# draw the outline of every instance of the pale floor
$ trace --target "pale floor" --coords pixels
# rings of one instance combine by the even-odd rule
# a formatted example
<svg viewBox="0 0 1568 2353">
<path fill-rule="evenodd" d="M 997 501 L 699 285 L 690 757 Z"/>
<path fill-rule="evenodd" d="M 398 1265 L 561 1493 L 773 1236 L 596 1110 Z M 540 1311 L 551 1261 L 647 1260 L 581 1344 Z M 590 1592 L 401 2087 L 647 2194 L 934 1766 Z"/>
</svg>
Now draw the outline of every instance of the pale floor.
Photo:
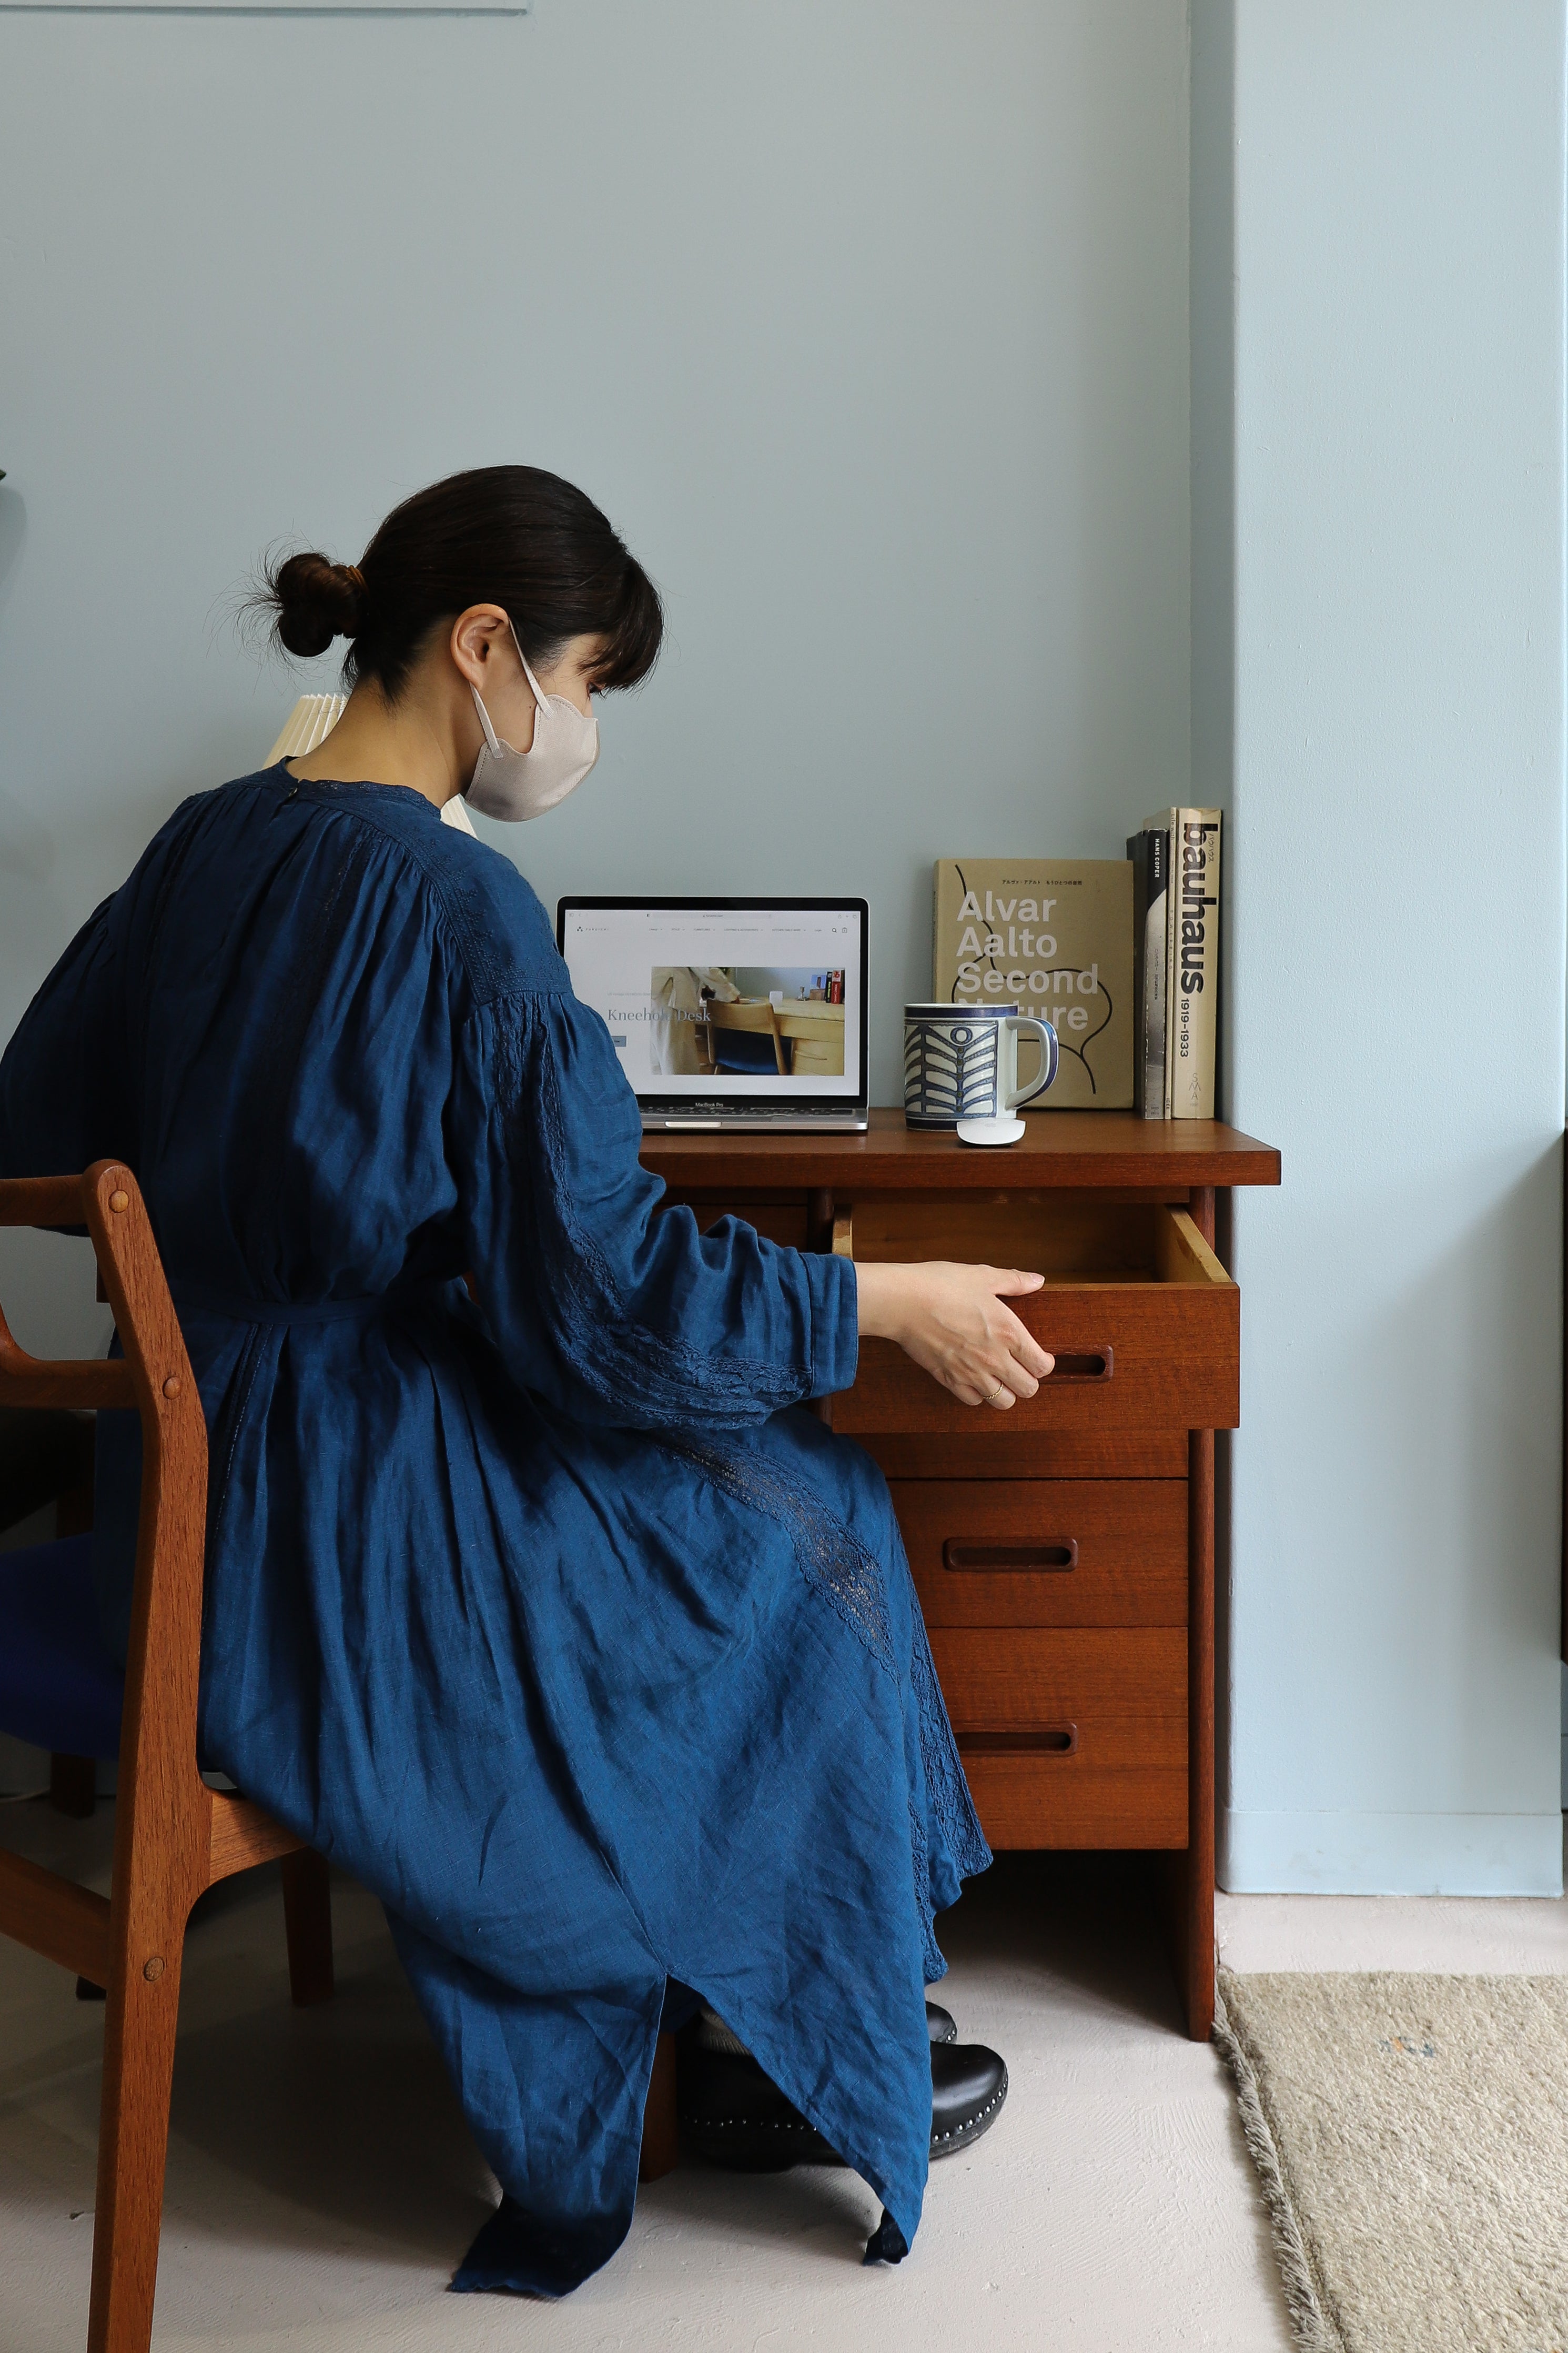
<svg viewBox="0 0 1568 2353">
<path fill-rule="evenodd" d="M 605 2271 L 563 2305 L 445 2295 L 445 2280 L 493 2194 L 396 1968 L 376 1906 L 348 1887 L 335 1898 L 340 1991 L 329 2009 L 296 2013 L 288 2002 L 279 1897 L 270 1873 L 234 1885 L 222 1910 L 195 1926 L 187 1952 L 155 2338 L 163 2353 L 252 2353 L 285 2346 L 303 2353 L 490 2353 L 500 2348 L 566 2353 L 920 2353 L 920 2348 L 1072 2348 L 1074 2353 L 1283 2353 L 1289 2341 L 1262 2214 L 1217 2056 L 1181 2037 L 1143 1863 L 1006 1857 L 943 1925 L 952 1968 L 944 1991 L 967 2036 L 994 2042 L 1008 2057 L 1012 2096 L 988 2139 L 933 2169 L 920 2242 L 901 2269 L 864 2271 L 858 2257 L 877 2208 L 858 2179 L 825 2170 L 744 2179 L 687 2167 L 643 2193 L 629 2242 Z M 78 2353 L 85 2338 L 101 2007 L 77 2004 L 66 1975 L 0 1942 L 0 2342 L 9 2353 Z M 1544 1902 L 1224 1897 L 1224 1957 L 1230 1967 L 1568 1970 L 1568 1905 Z M 67 1825 L 37 1805 L 0 1807 L 0 1839 L 87 1875 L 106 1861 L 112 1808 L 102 1803 L 92 1825 Z"/>
</svg>

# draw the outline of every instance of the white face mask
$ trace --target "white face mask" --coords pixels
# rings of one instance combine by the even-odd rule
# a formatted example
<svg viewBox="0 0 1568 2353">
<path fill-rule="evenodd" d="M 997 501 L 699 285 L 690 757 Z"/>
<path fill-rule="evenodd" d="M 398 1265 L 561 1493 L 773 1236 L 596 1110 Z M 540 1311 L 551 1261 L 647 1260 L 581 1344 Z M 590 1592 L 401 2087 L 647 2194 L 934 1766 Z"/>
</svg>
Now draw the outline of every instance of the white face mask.
<svg viewBox="0 0 1568 2353">
<path fill-rule="evenodd" d="M 485 736 L 465 796 L 470 806 L 499 820 L 522 822 L 557 807 L 584 779 L 597 761 L 599 744 L 596 718 L 583 713 L 565 697 L 543 694 L 512 632 L 513 640 L 537 707 L 531 749 L 521 753 L 497 736 L 477 688 L 471 689 Z"/>
</svg>

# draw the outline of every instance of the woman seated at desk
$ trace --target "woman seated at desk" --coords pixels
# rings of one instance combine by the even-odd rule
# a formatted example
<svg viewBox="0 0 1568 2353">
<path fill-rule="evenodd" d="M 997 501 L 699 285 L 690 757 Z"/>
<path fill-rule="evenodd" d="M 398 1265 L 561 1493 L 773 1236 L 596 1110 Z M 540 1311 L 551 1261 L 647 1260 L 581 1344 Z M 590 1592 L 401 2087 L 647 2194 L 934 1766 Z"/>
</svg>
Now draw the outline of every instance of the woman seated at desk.
<svg viewBox="0 0 1568 2353">
<path fill-rule="evenodd" d="M 317 752 L 186 800 L 60 959 L 0 1062 L 0 1176 L 54 1173 L 121 1156 L 142 1182 L 199 1382 L 212 1441 L 200 1731 L 204 1759 L 384 1900 L 402 1959 L 503 2195 L 453 2284 L 562 2294 L 609 2258 L 627 2232 L 657 2031 L 690 2021 L 687 2120 L 700 2143 L 758 2162 L 758 2119 L 790 2155 L 841 2156 L 884 2201 L 870 2253 L 898 2259 L 916 2233 L 935 2120 L 951 2147 L 984 2128 L 1006 2084 L 994 2053 L 931 2049 L 922 1989 L 943 1971 L 931 1920 L 988 1860 L 947 1722 L 885 1485 L 867 1456 L 795 1407 L 852 1381 L 859 1334 L 886 1335 L 976 1409 L 1005 1409 L 1050 1366 L 1003 1299 L 1037 1278 L 961 1266 L 866 1267 L 776 1246 L 731 1219 L 704 1236 L 639 1164 L 639 1115 L 601 1018 L 576 1003 L 540 903 L 508 858 L 439 821 L 452 795 L 499 818 L 536 817 L 583 781 L 598 752 L 593 699 L 649 671 L 663 626 L 655 589 L 591 501 L 554 476 L 510 466 L 449 479 L 396 509 L 353 567 L 296 555 L 271 581 L 279 638 L 303 657 L 347 636 L 348 709 Z M 117 1479 L 106 1420 L 97 1573 L 123 1651 L 134 1546 L 134 1462 Z"/>
</svg>

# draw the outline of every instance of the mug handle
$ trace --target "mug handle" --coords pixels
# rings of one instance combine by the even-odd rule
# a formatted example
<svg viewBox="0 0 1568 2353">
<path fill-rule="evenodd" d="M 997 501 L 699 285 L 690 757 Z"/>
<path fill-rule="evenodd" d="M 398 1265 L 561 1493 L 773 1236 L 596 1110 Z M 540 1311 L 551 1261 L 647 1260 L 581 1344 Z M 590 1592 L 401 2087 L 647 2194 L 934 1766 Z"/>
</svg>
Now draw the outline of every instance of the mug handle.
<svg viewBox="0 0 1568 2353">
<path fill-rule="evenodd" d="M 1058 1037 L 1053 1026 L 1032 1016 L 1008 1016 L 1009 1025 L 1018 1036 L 1029 1030 L 1037 1035 L 1041 1050 L 1041 1074 L 1029 1088 L 1008 1094 L 1004 1108 L 1007 1113 L 1032 1100 L 1053 1082 L 1058 1071 L 1059 1054 Z"/>
</svg>

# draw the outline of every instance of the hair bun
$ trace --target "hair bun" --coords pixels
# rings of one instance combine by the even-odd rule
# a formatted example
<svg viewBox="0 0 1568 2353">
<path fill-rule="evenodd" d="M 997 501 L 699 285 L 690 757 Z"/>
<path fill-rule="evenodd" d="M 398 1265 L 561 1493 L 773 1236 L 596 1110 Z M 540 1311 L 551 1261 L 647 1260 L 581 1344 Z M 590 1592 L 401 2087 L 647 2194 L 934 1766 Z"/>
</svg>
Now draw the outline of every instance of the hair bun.
<svg viewBox="0 0 1568 2353">
<path fill-rule="evenodd" d="M 337 636 L 356 637 L 363 626 L 366 599 L 365 585 L 359 566 L 332 564 L 318 552 L 309 552 L 289 557 L 270 575 L 269 586 L 276 610 L 275 628 L 279 640 L 289 653 L 305 658 L 324 652 Z"/>
</svg>

